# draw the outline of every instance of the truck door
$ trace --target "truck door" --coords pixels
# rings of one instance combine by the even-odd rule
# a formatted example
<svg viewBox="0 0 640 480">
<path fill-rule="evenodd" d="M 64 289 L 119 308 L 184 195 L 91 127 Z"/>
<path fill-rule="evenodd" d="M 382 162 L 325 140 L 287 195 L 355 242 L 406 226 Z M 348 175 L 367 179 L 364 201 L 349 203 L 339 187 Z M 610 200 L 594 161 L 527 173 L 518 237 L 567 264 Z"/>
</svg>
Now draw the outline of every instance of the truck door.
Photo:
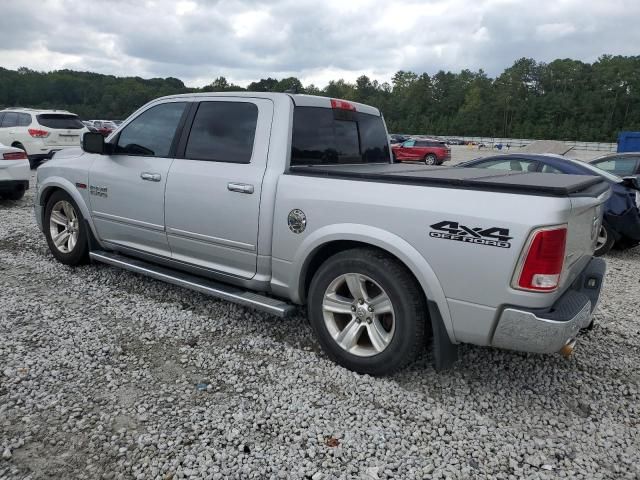
<svg viewBox="0 0 640 480">
<path fill-rule="evenodd" d="M 91 210 L 99 238 L 116 245 L 162 256 L 170 257 L 164 219 L 164 197 L 168 171 L 173 159 L 180 124 L 183 120 L 188 102 L 174 101 L 151 106 L 126 125 L 118 136 L 112 140 L 114 146 L 112 155 L 96 155 L 89 172 Z"/>
<path fill-rule="evenodd" d="M 168 239 L 173 259 L 215 271 L 244 278 L 251 278 L 256 274 L 258 226 L 262 182 L 266 167 L 270 132 L 274 106 L 270 100 L 245 98 L 224 97 L 203 100 L 193 107 L 181 140 L 177 157 L 170 169 L 165 192 L 165 219 Z"/>
</svg>

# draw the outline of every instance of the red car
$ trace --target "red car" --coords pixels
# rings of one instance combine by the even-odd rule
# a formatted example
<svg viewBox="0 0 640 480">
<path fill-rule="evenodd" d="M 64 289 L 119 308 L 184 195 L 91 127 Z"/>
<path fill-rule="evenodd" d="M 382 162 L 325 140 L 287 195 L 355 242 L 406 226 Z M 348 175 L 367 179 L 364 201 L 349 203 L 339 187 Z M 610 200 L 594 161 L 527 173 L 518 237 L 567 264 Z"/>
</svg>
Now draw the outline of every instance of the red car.
<svg viewBox="0 0 640 480">
<path fill-rule="evenodd" d="M 451 159 L 451 151 L 445 142 L 431 139 L 413 139 L 403 142 L 402 144 L 392 145 L 392 149 L 394 160 L 399 162 L 408 161 L 418 161 L 423 162 L 427 165 L 441 165 L 442 163 Z"/>
</svg>

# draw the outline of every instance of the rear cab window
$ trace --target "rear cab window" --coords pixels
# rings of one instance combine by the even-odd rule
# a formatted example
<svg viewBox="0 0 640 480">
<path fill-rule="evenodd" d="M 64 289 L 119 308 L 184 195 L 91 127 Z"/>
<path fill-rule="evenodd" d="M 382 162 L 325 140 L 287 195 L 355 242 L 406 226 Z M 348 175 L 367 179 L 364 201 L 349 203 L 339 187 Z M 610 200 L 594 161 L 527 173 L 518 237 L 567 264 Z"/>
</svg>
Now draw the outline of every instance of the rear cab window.
<svg viewBox="0 0 640 480">
<path fill-rule="evenodd" d="M 321 107 L 296 106 L 294 111 L 291 162 L 291 166 L 333 164 L 387 163 L 391 161 L 388 143 L 388 138 L 382 117 L 375 115 L 359 112 Z"/>
<path fill-rule="evenodd" d="M 69 114 L 40 114 L 36 116 L 38 122 L 41 126 L 56 129 L 80 129 L 84 128 L 84 124 L 81 121 L 78 116 Z"/>
</svg>

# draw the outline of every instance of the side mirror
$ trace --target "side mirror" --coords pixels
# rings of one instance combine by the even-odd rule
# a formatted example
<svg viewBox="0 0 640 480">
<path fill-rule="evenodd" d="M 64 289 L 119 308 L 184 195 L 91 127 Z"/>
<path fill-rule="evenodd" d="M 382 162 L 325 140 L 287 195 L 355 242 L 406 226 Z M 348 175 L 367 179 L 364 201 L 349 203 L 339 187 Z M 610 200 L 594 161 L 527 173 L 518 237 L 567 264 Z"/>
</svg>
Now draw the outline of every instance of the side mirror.
<svg viewBox="0 0 640 480">
<path fill-rule="evenodd" d="M 85 152 L 90 153 L 100 154 L 101 155 L 105 153 L 105 143 L 103 135 L 99 133 L 95 132 L 86 132 L 83 136 L 82 148 Z"/>
<path fill-rule="evenodd" d="M 623 178 L 624 184 L 633 188 L 640 190 L 640 178 L 637 176 L 628 176 Z"/>
</svg>

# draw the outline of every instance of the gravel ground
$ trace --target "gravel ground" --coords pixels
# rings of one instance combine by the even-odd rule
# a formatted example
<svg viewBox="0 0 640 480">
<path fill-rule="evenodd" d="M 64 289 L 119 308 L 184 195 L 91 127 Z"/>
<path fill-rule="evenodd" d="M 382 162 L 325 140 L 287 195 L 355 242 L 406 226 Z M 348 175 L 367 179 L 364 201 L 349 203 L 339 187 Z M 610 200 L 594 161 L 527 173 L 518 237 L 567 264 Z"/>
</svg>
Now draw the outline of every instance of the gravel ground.
<svg viewBox="0 0 640 480">
<path fill-rule="evenodd" d="M 31 190 L 22 202 L 0 202 L 0 479 L 257 478 L 367 479 L 398 478 L 640 478 L 640 370 L 640 249 L 610 254 L 607 280 L 595 328 L 583 336 L 573 357 L 539 356 L 467 346 L 461 347 L 461 361 L 450 371 L 438 374 L 432 369 L 429 352 L 401 373 L 385 379 L 358 375 L 332 364 L 318 349 L 303 313 L 285 321 L 99 264 L 73 269 L 55 263 L 33 221 Z"/>
</svg>

